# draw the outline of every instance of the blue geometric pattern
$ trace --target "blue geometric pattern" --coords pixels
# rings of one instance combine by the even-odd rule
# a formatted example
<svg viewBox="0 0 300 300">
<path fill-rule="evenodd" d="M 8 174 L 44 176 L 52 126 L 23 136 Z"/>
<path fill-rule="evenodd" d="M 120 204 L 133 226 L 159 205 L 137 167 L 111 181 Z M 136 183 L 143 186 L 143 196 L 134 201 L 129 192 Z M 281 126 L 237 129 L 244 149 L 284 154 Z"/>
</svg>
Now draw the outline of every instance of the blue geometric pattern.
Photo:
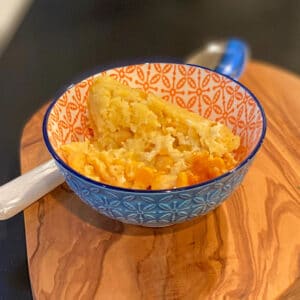
<svg viewBox="0 0 300 300">
<path fill-rule="evenodd" d="M 136 224 L 144 226 L 158 227 L 171 225 L 176 223 L 180 223 L 198 216 L 203 215 L 214 209 L 224 201 L 237 187 L 242 181 L 252 161 L 250 159 L 245 165 L 221 178 L 217 178 L 209 183 L 179 190 L 142 192 L 144 191 L 132 191 L 104 186 L 94 183 L 75 173 L 70 171 L 58 163 L 58 166 L 64 175 L 69 186 L 84 202 L 100 213 L 110 218 L 118 220 L 125 223 Z"/>
</svg>

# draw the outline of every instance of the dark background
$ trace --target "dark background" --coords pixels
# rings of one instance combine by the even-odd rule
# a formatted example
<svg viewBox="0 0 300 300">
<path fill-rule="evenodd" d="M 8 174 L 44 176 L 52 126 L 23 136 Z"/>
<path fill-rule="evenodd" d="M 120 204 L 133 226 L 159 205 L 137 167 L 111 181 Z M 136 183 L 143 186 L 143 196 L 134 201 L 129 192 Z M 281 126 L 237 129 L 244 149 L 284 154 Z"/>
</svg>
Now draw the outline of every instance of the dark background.
<svg viewBox="0 0 300 300">
<path fill-rule="evenodd" d="M 18 152 L 21 132 L 25 123 L 36 110 L 53 96 L 58 89 L 67 84 L 82 73 L 104 64 L 144 57 L 172 57 L 183 58 L 196 48 L 213 39 L 232 37 L 239 37 L 247 41 L 251 48 L 251 54 L 253 58 L 278 65 L 300 74 L 300 0 L 229 0 L 223 1 L 179 0 L 122 0 L 81 0 L 35 0 L 12 40 L 0 58 L 0 167 L 0 185 L 20 174 Z M 23 216 L 21 214 L 8 221 L 0 221 L 0 299 L 31 299 L 26 261 Z"/>
</svg>

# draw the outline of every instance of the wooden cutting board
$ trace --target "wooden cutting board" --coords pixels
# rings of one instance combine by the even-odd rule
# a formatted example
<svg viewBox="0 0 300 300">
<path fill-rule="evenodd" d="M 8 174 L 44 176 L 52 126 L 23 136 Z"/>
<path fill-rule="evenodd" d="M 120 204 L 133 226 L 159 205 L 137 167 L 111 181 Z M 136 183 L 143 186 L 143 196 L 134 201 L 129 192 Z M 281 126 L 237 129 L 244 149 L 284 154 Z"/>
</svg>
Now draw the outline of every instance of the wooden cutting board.
<svg viewBox="0 0 300 300">
<path fill-rule="evenodd" d="M 281 69 L 265 64 L 252 62 L 248 67 L 241 81 L 252 90 L 261 101 L 265 109 L 268 121 L 268 128 L 265 142 L 241 187 L 221 206 L 209 214 L 186 223 L 164 228 L 146 228 L 123 224 L 100 215 L 79 200 L 65 184 L 59 187 L 25 210 L 25 220 L 28 263 L 33 294 L 36 299 L 131 299 L 188 299 L 300 299 L 300 179 L 299 175 L 300 123 L 300 78 Z M 21 143 L 21 156 L 22 172 L 27 171 L 50 158 L 42 141 L 41 126 L 45 106 L 26 124 Z"/>
</svg>

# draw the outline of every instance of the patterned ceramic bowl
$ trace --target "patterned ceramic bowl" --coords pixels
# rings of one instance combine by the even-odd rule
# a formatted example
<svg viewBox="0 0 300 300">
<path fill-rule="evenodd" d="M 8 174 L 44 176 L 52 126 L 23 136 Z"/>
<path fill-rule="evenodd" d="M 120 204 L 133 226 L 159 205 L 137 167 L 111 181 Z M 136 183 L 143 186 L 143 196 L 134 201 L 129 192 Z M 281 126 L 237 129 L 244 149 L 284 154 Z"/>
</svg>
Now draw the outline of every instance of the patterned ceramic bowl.
<svg viewBox="0 0 300 300">
<path fill-rule="evenodd" d="M 263 141 L 266 128 L 266 123 L 264 113 L 260 103 L 250 91 L 238 82 L 215 72 L 201 67 L 182 64 L 158 63 L 145 63 L 109 69 L 93 75 L 69 87 L 50 105 L 44 119 L 43 130 L 45 142 L 69 186 L 85 203 L 104 215 L 122 222 L 156 227 L 169 225 L 185 221 L 207 213 L 215 208 L 231 195 L 242 181 Z M 100 183 L 92 180 L 78 173 L 63 162 L 55 151 L 60 145 L 73 141 L 82 141 L 91 137 L 92 129 L 88 127 L 86 103 L 88 89 L 92 82 L 93 77 L 98 76 L 104 73 L 110 75 L 127 84 L 158 94 L 165 100 L 200 114 L 208 118 L 225 123 L 233 132 L 241 137 L 241 142 L 245 149 L 245 153 L 240 153 L 244 158 L 240 164 L 233 170 L 212 180 L 192 186 L 169 190 L 148 191 L 121 188 Z"/>
</svg>

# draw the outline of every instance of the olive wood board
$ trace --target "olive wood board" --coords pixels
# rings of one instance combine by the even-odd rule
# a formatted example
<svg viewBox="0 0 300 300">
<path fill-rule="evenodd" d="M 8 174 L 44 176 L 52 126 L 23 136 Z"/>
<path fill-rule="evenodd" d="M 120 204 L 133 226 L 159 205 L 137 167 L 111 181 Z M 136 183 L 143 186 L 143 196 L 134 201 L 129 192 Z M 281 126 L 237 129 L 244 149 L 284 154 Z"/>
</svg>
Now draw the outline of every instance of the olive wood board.
<svg viewBox="0 0 300 300">
<path fill-rule="evenodd" d="M 64 183 L 24 211 L 29 272 L 34 299 L 131 299 L 167 299 L 300 299 L 300 178 L 299 173 L 300 125 L 300 77 L 274 66 L 259 62 L 250 62 L 241 80 L 261 101 L 267 116 L 267 132 L 265 141 L 241 186 L 218 208 L 206 215 L 184 223 L 163 228 L 148 228 L 123 224 L 101 215 L 85 204 Z M 42 139 L 41 124 L 47 106 L 43 106 L 27 123 L 23 132 L 20 149 L 22 173 L 31 169 L 50 158 Z"/>
</svg>

